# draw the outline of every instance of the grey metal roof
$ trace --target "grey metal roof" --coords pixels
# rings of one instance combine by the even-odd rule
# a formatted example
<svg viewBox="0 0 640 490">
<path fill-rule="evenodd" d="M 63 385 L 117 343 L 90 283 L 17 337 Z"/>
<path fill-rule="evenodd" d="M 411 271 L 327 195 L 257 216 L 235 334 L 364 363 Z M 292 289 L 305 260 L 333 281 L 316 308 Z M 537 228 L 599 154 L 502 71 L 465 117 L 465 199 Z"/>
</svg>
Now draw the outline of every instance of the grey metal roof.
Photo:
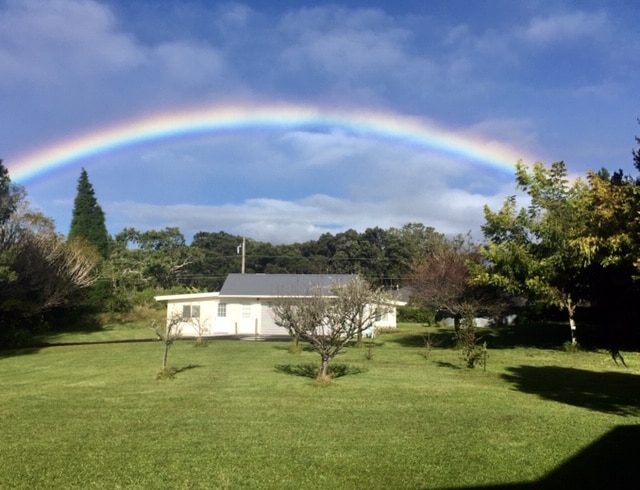
<svg viewBox="0 0 640 490">
<path fill-rule="evenodd" d="M 347 283 L 357 276 L 349 274 L 244 274 L 234 273 L 228 275 L 220 291 L 220 296 L 309 296 L 317 293 L 319 286 L 325 295 L 333 285 Z"/>
</svg>

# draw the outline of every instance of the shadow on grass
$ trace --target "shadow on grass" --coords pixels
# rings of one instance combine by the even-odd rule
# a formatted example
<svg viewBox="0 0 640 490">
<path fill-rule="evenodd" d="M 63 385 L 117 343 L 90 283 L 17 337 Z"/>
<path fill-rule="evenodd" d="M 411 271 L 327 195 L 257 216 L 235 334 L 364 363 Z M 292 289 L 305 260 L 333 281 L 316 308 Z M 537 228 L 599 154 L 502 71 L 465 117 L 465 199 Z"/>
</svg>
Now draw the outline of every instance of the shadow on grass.
<svg viewBox="0 0 640 490">
<path fill-rule="evenodd" d="M 424 348 L 427 342 L 430 342 L 433 347 L 444 348 L 452 348 L 456 346 L 453 329 L 447 328 L 438 329 L 437 331 L 429 330 L 425 327 L 424 332 L 416 333 L 399 333 L 394 335 L 392 334 L 385 336 L 385 340 L 399 344 L 405 347 L 417 347 Z"/>
<path fill-rule="evenodd" d="M 13 357 L 25 355 L 30 355 L 39 353 L 41 349 L 40 347 L 28 347 L 24 348 L 0 349 L 0 359 L 8 358 Z"/>
<path fill-rule="evenodd" d="M 177 374 L 190 370 L 203 367 L 202 365 L 200 365 L 190 364 L 186 366 L 181 368 L 175 368 L 173 369 L 175 374 Z"/>
<path fill-rule="evenodd" d="M 506 349 L 520 347 L 529 347 L 558 350 L 563 349 L 563 344 L 570 339 L 570 333 L 567 324 L 560 322 L 540 322 L 542 323 L 516 325 L 512 326 L 478 327 L 476 332 L 480 338 L 480 343 L 486 341 L 489 349 Z M 434 347 L 443 348 L 456 348 L 456 343 L 453 327 L 442 327 L 434 328 L 424 327 L 424 331 L 400 332 L 386 337 L 391 341 L 406 347 L 424 347 L 428 340 Z M 584 326 L 581 331 L 583 335 L 581 345 L 586 348 L 592 348 L 596 343 L 593 339 L 593 334 L 587 334 L 588 329 Z"/>
<path fill-rule="evenodd" d="M 540 323 L 488 328 L 479 328 L 480 335 L 486 340 L 490 348 L 533 347 L 547 349 L 562 349 L 564 343 L 570 340 L 570 331 L 567 323 L 560 322 L 540 322 Z"/>
<path fill-rule="evenodd" d="M 301 352 L 315 352 L 313 348 L 306 342 L 300 341 L 298 345 L 297 352 L 292 342 L 284 345 L 277 345 L 279 344 L 274 345 L 274 349 L 283 351 L 287 351 L 293 354 L 297 354 Z"/>
<path fill-rule="evenodd" d="M 178 368 L 168 367 L 160 371 L 156 375 L 156 380 L 162 380 L 160 381 L 169 380 L 173 380 L 177 374 L 184 372 L 188 370 L 194 369 L 202 366 L 198 365 L 190 364 L 184 367 Z"/>
<path fill-rule="evenodd" d="M 275 366 L 276 371 L 286 374 L 314 379 L 317 377 L 319 369 L 319 365 L 312 363 L 305 364 L 280 364 Z M 336 378 L 351 375 L 360 374 L 368 371 L 368 369 L 363 367 L 337 363 L 329 365 L 329 373 L 332 378 Z"/>
<path fill-rule="evenodd" d="M 458 370 L 462 368 L 461 367 L 449 362 L 437 361 L 435 364 L 439 367 L 447 368 L 452 369 Z"/>
<path fill-rule="evenodd" d="M 625 416 L 640 416 L 640 376 L 634 374 L 614 372 L 596 372 L 578 369 L 549 366 L 520 366 L 507 369 L 510 373 L 502 375 L 503 379 L 514 385 L 515 389 L 525 393 L 536 394 L 542 398 L 580 407 L 611 414 Z"/>
<path fill-rule="evenodd" d="M 558 467 L 539 480 L 528 483 L 517 483 L 471 487 L 463 487 L 470 489 L 545 489 L 557 489 L 590 488 L 599 489 L 610 488 L 627 481 L 629 483 L 637 480 L 637 446 L 640 439 L 640 425 L 626 425 L 616 427 L 574 455 Z"/>
</svg>

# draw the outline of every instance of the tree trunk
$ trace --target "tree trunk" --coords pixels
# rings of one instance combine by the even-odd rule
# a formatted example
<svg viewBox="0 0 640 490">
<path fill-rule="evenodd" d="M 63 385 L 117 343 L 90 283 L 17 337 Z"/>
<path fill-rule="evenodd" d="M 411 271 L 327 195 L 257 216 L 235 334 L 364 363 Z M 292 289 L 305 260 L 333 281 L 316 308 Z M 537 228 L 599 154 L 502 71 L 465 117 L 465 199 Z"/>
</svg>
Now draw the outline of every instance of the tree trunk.
<svg viewBox="0 0 640 490">
<path fill-rule="evenodd" d="M 163 367 L 162 365 L 163 370 L 167 370 L 168 354 L 170 345 L 169 344 L 165 342 L 165 346 L 163 358 Z"/>
<path fill-rule="evenodd" d="M 571 334 L 571 341 L 573 346 L 576 346 L 578 343 L 577 339 L 576 326 L 575 319 L 574 321 L 575 306 L 572 302 L 571 298 L 569 297 L 566 303 L 566 307 L 569 319 L 569 323 Z"/>
<path fill-rule="evenodd" d="M 571 332 L 571 337 L 572 345 L 574 345 L 574 346 L 578 344 L 576 330 L 576 326 L 575 321 L 572 316 L 569 321 Z"/>
<path fill-rule="evenodd" d="M 461 315 L 459 314 L 454 314 L 454 331 L 457 335 L 460 331 L 461 327 Z"/>
<path fill-rule="evenodd" d="M 330 359 L 329 357 L 324 357 L 323 355 L 321 363 L 321 367 L 317 377 L 317 379 L 321 381 L 325 381 L 329 379 L 330 375 L 329 377 L 328 371 Z"/>
</svg>

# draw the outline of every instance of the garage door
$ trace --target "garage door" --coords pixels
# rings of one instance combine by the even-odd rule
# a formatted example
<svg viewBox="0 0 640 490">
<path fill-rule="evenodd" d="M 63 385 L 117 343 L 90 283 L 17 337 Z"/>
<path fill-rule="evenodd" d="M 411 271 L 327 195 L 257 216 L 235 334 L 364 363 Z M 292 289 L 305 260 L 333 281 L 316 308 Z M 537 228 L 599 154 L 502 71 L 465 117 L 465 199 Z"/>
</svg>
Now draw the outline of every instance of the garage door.
<svg viewBox="0 0 640 490">
<path fill-rule="evenodd" d="M 262 303 L 261 308 L 261 326 L 260 331 L 261 335 L 288 335 L 288 332 L 283 328 L 275 324 L 271 308 L 269 304 Z"/>
</svg>

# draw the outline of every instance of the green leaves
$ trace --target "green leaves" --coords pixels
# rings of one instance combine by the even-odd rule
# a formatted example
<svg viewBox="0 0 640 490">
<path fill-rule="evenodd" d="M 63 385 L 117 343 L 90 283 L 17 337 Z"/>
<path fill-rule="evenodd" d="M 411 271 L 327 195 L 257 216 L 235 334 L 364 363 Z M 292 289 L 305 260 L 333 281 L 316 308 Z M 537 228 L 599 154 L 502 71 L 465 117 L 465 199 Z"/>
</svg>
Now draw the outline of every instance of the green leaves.
<svg viewBox="0 0 640 490">
<path fill-rule="evenodd" d="M 69 239 L 83 239 L 97 250 L 103 258 L 107 258 L 109 251 L 109 235 L 106 227 L 105 214 L 97 201 L 93 187 L 89 181 L 87 171 L 83 168 L 80 176 L 78 180 L 77 190 L 77 194 L 75 198 L 69 235 Z"/>
<path fill-rule="evenodd" d="M 570 183 L 564 162 L 556 162 L 548 168 L 541 163 L 536 163 L 530 168 L 519 162 L 516 166 L 516 182 L 518 190 L 525 192 L 528 197 L 528 206 L 519 208 L 515 196 L 507 197 L 501 209 L 496 213 L 485 207 L 486 224 L 482 227 L 486 240 L 483 250 L 484 267 L 476 268 L 473 281 L 477 284 L 487 284 L 500 287 L 508 293 L 525 297 L 534 302 L 562 307 L 572 311 L 574 303 L 573 298 L 586 295 L 584 280 L 585 268 L 593 254 L 593 243 L 583 240 L 588 224 L 588 211 L 586 206 L 588 189 L 581 179 Z"/>
</svg>

